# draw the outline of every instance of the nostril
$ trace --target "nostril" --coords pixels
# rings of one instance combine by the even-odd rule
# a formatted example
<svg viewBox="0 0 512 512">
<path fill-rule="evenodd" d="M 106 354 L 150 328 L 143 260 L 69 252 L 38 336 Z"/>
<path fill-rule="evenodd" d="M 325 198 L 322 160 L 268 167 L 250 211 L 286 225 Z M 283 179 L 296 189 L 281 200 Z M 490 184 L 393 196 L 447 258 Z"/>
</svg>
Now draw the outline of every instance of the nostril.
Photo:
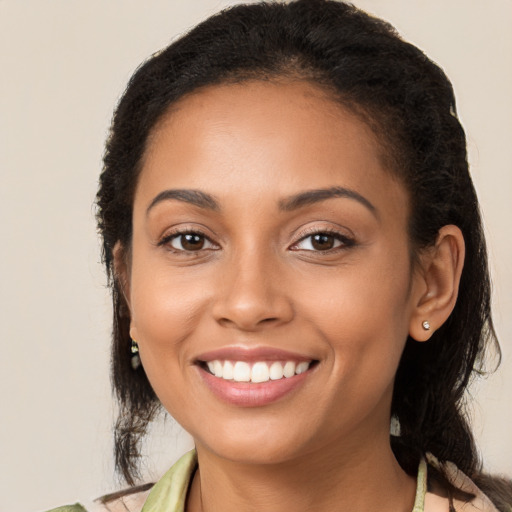
<svg viewBox="0 0 512 512">
<path fill-rule="evenodd" d="M 280 321 L 279 317 L 270 317 L 259 319 L 251 318 L 249 314 L 245 317 L 242 315 L 234 318 L 223 317 L 217 320 L 220 324 L 226 327 L 236 327 L 248 331 L 257 330 L 262 327 L 265 326 L 279 323 Z"/>
<path fill-rule="evenodd" d="M 212 313 L 217 322 L 226 327 L 234 327 L 244 330 L 250 331 L 289 322 L 294 317 L 294 312 L 290 298 L 281 290 L 277 290 L 271 287 L 261 287 L 251 286 L 246 282 L 244 287 L 239 281 L 236 287 L 221 289 L 215 298 L 212 308 Z"/>
</svg>

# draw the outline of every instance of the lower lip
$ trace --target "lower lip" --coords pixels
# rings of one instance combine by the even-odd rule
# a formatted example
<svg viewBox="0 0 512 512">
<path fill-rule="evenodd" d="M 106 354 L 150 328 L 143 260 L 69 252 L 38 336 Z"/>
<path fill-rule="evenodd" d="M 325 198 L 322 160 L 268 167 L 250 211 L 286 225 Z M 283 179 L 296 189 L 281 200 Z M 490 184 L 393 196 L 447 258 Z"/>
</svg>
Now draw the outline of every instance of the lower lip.
<svg viewBox="0 0 512 512">
<path fill-rule="evenodd" d="M 202 379 L 213 394 L 225 402 L 242 407 L 261 407 L 276 401 L 282 398 L 295 390 L 304 383 L 305 379 L 309 376 L 310 370 L 289 378 L 284 378 L 277 380 L 271 380 L 261 383 L 252 383 L 231 381 L 216 377 L 202 368 L 198 367 Z"/>
</svg>

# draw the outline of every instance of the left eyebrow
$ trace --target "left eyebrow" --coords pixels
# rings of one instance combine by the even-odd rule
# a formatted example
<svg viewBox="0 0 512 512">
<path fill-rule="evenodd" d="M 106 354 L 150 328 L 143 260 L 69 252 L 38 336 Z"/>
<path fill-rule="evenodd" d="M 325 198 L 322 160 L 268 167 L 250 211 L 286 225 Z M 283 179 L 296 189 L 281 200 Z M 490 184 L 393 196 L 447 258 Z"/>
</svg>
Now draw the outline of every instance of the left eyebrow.
<svg viewBox="0 0 512 512">
<path fill-rule="evenodd" d="M 375 217 L 379 217 L 377 208 L 367 199 L 356 191 L 342 187 L 329 187 L 331 188 L 309 190 L 297 194 L 285 199 L 279 201 L 279 208 L 283 211 L 291 211 L 329 199 L 334 198 L 346 198 L 354 200 L 366 207 Z"/>
</svg>

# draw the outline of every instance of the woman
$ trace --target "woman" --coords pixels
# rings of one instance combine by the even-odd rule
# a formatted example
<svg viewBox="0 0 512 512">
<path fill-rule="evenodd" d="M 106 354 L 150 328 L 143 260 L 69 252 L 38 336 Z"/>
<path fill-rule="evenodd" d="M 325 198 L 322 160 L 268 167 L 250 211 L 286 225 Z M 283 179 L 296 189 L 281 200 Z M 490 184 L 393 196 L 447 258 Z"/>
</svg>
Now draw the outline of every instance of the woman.
<svg viewBox="0 0 512 512">
<path fill-rule="evenodd" d="M 100 507 L 150 511 L 276 510 L 364 510 L 415 511 L 460 510 L 469 503 L 485 511 L 511 510 L 512 484 L 484 476 L 460 400 L 486 348 L 496 342 L 490 313 L 490 290 L 485 246 L 475 192 L 468 172 L 465 137 L 457 117 L 452 87 L 443 72 L 416 48 L 402 41 L 389 25 L 341 2 L 301 0 L 292 3 L 239 6 L 213 17 L 152 58 L 135 73 L 117 109 L 108 142 L 98 196 L 98 218 L 114 300 L 113 381 L 121 407 L 116 430 L 117 465 L 130 485 L 135 482 L 139 441 L 161 405 L 194 437 L 196 451 L 186 455 L 155 485 L 104 498 Z"/>
</svg>

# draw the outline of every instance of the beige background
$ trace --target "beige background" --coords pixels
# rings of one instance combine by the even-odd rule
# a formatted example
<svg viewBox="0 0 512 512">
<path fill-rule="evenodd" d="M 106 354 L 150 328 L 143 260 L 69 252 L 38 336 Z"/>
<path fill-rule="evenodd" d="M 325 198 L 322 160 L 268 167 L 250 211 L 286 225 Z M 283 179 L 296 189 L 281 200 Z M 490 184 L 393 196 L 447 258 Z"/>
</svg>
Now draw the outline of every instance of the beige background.
<svg viewBox="0 0 512 512">
<path fill-rule="evenodd" d="M 93 217 L 93 204 L 104 141 L 112 110 L 130 75 L 141 60 L 208 15 L 231 2 L 216 0 L 0 0 L 0 254 L 0 333 L 2 340 L 0 356 L 0 510 L 12 512 L 39 510 L 80 499 L 90 498 L 116 488 L 112 467 L 110 429 L 113 417 L 108 376 L 110 309 Z M 456 87 L 460 114 L 468 133 L 473 175 L 481 198 L 490 247 L 494 277 L 496 324 L 502 341 L 504 358 L 501 372 L 472 390 L 480 402 L 474 409 L 476 434 L 490 470 L 512 473 L 511 397 L 512 391 L 512 245 L 511 228 L 512 206 L 512 0 L 356 0 L 356 4 L 391 21 L 398 29 L 444 67 Z M 148 449 L 147 473 L 155 477 L 191 444 L 170 420 Z"/>
</svg>

